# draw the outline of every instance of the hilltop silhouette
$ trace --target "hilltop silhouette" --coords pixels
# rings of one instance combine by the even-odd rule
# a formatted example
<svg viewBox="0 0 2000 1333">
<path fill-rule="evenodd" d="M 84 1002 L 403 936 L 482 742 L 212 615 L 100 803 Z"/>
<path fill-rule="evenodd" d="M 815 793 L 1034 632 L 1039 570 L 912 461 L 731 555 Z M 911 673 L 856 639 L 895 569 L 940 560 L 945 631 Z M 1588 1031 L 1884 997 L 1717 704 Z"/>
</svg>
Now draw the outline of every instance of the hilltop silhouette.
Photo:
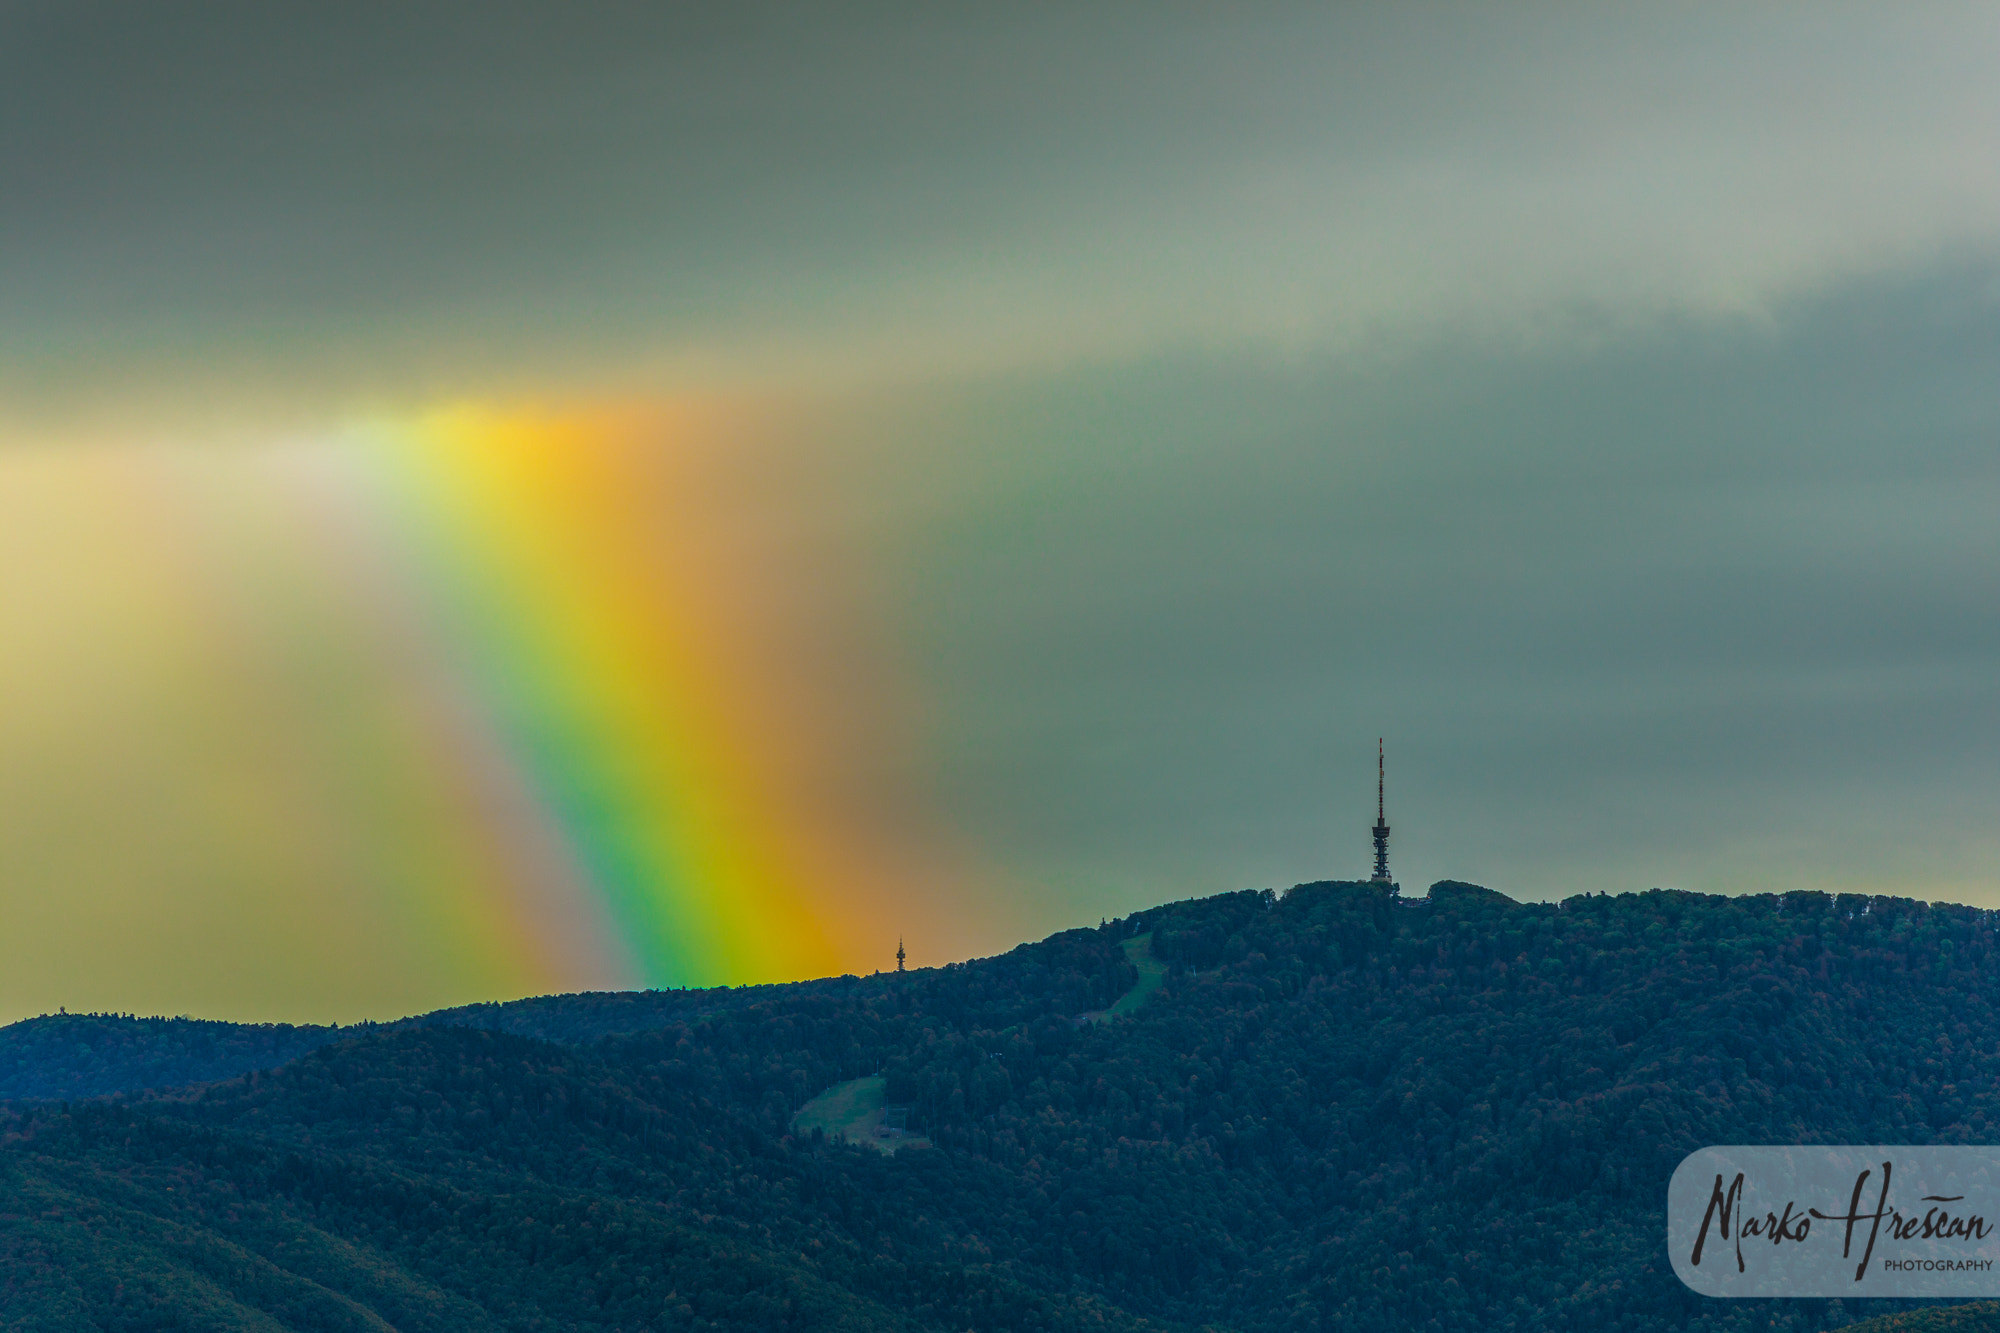
<svg viewBox="0 0 2000 1333">
<path fill-rule="evenodd" d="M 1707 1300 L 1680 1287 L 1662 1249 L 1665 1180 L 1688 1150 L 1727 1142 L 1991 1142 L 2000 1123 L 1995 914 L 1893 899 L 1813 894 L 1727 898 L 1663 891 L 1532 905 L 1449 881 L 1412 900 L 1379 883 L 1323 883 L 1180 902 L 950 968 L 734 990 L 573 995 L 456 1010 L 369 1030 L 295 1029 L 189 1056 L 194 1028 L 62 1015 L 0 1030 L 13 1090 L 115 1083 L 120 1096 L 13 1104 L 0 1130 L 0 1316 L 8 1327 L 364 1329 L 1212 1329 L 1254 1333 L 1319 1329 L 1825 1330 L 1904 1306 Z M 872 1075 L 929 1145 L 888 1154 L 796 1127 L 797 1112 L 829 1088 Z M 234 1058 L 281 1061 L 291 1040 L 319 1043 L 290 1062 L 179 1090 L 130 1081 Z M 103 1055 L 83 1036 L 92 1026 L 122 1038 Z"/>
</svg>

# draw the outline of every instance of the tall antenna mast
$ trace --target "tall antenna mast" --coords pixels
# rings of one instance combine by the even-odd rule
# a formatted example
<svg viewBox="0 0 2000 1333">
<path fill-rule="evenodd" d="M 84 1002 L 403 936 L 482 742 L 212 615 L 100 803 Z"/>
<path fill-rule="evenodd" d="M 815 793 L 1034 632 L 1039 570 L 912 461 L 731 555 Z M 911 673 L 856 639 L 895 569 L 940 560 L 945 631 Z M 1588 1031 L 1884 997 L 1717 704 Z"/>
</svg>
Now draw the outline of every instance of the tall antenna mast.
<svg viewBox="0 0 2000 1333">
<path fill-rule="evenodd" d="M 1372 831 L 1373 835 L 1374 853 L 1373 881 L 1385 884 L 1392 883 L 1388 865 L 1388 843 L 1390 828 L 1385 822 L 1384 791 L 1384 740 L 1378 737 L 1378 818 Z"/>
</svg>

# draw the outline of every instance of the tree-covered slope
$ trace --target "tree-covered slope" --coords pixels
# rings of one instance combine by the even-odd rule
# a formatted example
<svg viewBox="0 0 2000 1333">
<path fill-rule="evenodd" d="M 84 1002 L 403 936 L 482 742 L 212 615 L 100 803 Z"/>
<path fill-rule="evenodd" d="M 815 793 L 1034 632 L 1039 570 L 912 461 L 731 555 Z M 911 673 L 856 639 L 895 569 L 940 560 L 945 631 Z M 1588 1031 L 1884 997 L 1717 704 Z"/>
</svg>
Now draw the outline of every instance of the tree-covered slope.
<svg viewBox="0 0 2000 1333">
<path fill-rule="evenodd" d="M 115 1014 L 49 1014 L 0 1027 L 0 1101 L 44 1101 L 183 1087 L 267 1070 L 346 1036 L 380 1029 L 443 1025 L 474 1027 L 572 1044 L 643 1032 L 784 997 L 845 994 L 860 979 L 846 976 L 783 985 L 576 993 L 456 1007 L 389 1023 L 347 1027 L 256 1024 Z M 1072 931 L 964 966 L 996 984 L 1065 1013 L 1099 1007 L 1129 984 L 1131 970 L 1121 957 L 1100 947 L 1095 932 Z"/>
<path fill-rule="evenodd" d="M 341 1030 L 330 1026 L 231 1023 L 184 1018 L 138 1017 L 120 1014 L 56 1014 L 0 1026 L 0 1101 L 76 1098 L 229 1079 L 251 1070 L 275 1067 L 338 1038 Z"/>
<path fill-rule="evenodd" d="M 1316 1329 L 1828 1330 L 1893 1307 L 1700 1299 L 1674 1280 L 1662 1248 L 1666 1178 L 1688 1150 L 1725 1142 L 1988 1142 L 2000 1120 L 2000 1030 L 1990 1000 L 2000 973 L 1992 913 L 1823 894 L 1731 899 L 1662 892 L 1531 906 L 1451 883 L 1411 902 L 1372 885 L 1322 884 L 1188 902 L 952 969 L 726 993 L 564 998 L 485 1012 L 566 1042 L 433 1022 L 341 1040 L 272 1073 L 135 1103 L 24 1107 L 3 1128 L 0 1316 L 20 1327 L 154 1327 L 172 1309 L 192 1328 L 425 1326 L 504 1328 L 1227 1328 L 1250 1333 Z M 790 1135 L 794 1111 L 831 1083 L 877 1071 L 936 1147 L 890 1156 Z M 1137 980 L 1121 943 L 1145 929 L 1170 971 L 1148 1003 L 1117 1021 L 1078 1025 Z M 154 1303 L 138 1322 L 116 1323 L 133 1292 Z"/>
<path fill-rule="evenodd" d="M 1982 1301 L 1952 1306 L 1931 1308 L 1871 1318 L 1849 1326 L 1838 1333 L 1995 1333 L 2000 1330 L 2000 1302 Z"/>
</svg>

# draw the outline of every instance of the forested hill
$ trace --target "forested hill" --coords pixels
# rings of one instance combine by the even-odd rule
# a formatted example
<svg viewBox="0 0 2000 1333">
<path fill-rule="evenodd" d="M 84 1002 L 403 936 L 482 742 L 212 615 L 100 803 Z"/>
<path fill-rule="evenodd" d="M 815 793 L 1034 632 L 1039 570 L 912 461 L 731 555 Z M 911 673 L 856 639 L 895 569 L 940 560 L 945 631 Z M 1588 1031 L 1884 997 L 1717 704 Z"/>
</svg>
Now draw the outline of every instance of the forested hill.
<svg viewBox="0 0 2000 1333">
<path fill-rule="evenodd" d="M 191 1094 L 18 1110 L 0 1129 L 0 1322 L 19 1327 L 540 1328 L 1233 1329 L 1760 1329 L 1816 1333 L 1889 1311 L 1821 1302 L 1711 1301 L 1682 1289 L 1660 1250 L 1667 1176 L 1693 1147 L 1730 1142 L 1991 1142 L 2000 1121 L 2000 1033 L 1990 999 L 2000 972 L 1990 912 L 1811 894 L 1730 899 L 1662 892 L 1527 906 L 1467 885 L 1443 884 L 1415 902 L 1364 884 L 1321 884 L 1180 903 L 975 964 L 909 974 L 653 1000 L 576 997 L 519 1010 L 568 1043 L 436 1023 L 346 1037 L 279 1069 Z M 877 1069 L 934 1147 L 888 1155 L 789 1133 L 793 1112 L 827 1086 Z M 1127 1018 L 1079 1025 L 1137 979 L 1121 944 L 1148 929 L 1167 981 Z"/>
<path fill-rule="evenodd" d="M 300 1026 L 93 1013 L 44 1015 L 0 1027 L 0 1102 L 57 1100 L 182 1087 L 268 1070 L 336 1040 L 406 1027 L 447 1025 L 480 1028 L 572 1044 L 647 1031 L 783 997 L 848 994 L 861 979 L 849 976 L 780 985 L 576 993 L 455 1007 L 384 1024 Z M 1116 994 L 1129 967 L 1091 931 L 1069 931 L 1001 955 L 946 970 L 970 969 L 997 985 L 1065 1013 L 1083 1012 Z"/>
<path fill-rule="evenodd" d="M 183 1018 L 141 1017 L 125 1014 L 64 1014 L 43 1016 L 0 1027 L 0 1100 L 57 1100 L 215 1081 L 279 1065 L 338 1039 L 342 1030 L 331 1026 L 234 1023 Z"/>
<path fill-rule="evenodd" d="M 2000 1302 L 1981 1301 L 1958 1305 L 1925 1309 L 1867 1319 L 1840 1331 L 1840 1333 L 1996 1333 L 2000 1328 Z"/>
</svg>

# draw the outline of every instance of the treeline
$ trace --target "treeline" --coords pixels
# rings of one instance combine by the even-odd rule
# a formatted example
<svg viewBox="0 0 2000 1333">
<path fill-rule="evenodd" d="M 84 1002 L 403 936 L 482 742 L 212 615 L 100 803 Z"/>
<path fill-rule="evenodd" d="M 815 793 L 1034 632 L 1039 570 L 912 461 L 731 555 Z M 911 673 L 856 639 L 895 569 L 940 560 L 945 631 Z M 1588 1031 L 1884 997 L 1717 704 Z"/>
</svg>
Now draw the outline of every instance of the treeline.
<svg viewBox="0 0 2000 1333">
<path fill-rule="evenodd" d="M 1953 1306 L 1875 1317 L 1849 1326 L 1839 1333 L 2000 1333 L 2000 1302 L 1980 1301 Z"/>
<path fill-rule="evenodd" d="M 5 1124 L 0 1233 L 1 1316 L 66 1300 L 111 1328 L 107 1293 L 185 1277 L 185 1292 L 153 1297 L 152 1313 L 224 1300 L 298 1328 L 347 1327 L 248 1274 L 287 1274 L 401 1327 L 1081 1329 L 1385 1330 L 1682 1329 L 1815 1333 L 1900 1306 L 1704 1300 L 1679 1285 L 1661 1248 L 1666 1179 L 1694 1147 L 1727 1142 L 1989 1142 L 2000 1123 L 2000 1032 L 1990 997 L 2000 973 L 1993 913 L 1888 899 L 1801 894 L 1731 899 L 1663 892 L 1530 905 L 1450 882 L 1413 902 L 1372 884 L 1328 884 L 1183 902 L 965 966 L 746 991 L 559 998 L 460 1014 L 486 1031 L 436 1021 L 339 1041 L 272 1073 L 134 1104 L 25 1108 Z M 937 1147 L 891 1157 L 792 1138 L 791 1115 L 828 1084 L 879 1070 Z M 1168 982 L 1128 1020 L 1079 1025 L 1137 979 L 1120 942 L 1149 929 Z M 94 1288 L 29 1255 L 88 1255 Z"/>
<path fill-rule="evenodd" d="M 235 1077 L 249 1070 L 275 1067 L 336 1039 L 341 1030 L 330 1026 L 259 1025 L 172 1018 L 90 1013 L 46 1015 L 0 1028 L 0 1101 L 22 1099 L 54 1100 L 90 1097 L 147 1088 L 179 1086 Z"/>
<path fill-rule="evenodd" d="M 840 1001 L 924 976 L 923 994 L 934 1015 L 968 1023 L 992 1015 L 982 1008 L 998 1002 L 1074 1013 L 1100 1007 L 1130 983 L 1132 968 L 1119 956 L 1106 954 L 1091 931 L 1075 931 L 1019 948 L 1003 956 L 914 974 L 837 977 L 783 985 L 579 993 L 461 1006 L 384 1024 L 299 1026 L 92 1013 L 45 1015 L 0 1027 L 0 1102 L 67 1099 L 171 1088 L 218 1081 L 277 1066 L 345 1036 L 417 1026 L 475 1027 L 568 1044 L 590 1043 L 758 1006 L 769 1001 L 819 997 Z"/>
</svg>

